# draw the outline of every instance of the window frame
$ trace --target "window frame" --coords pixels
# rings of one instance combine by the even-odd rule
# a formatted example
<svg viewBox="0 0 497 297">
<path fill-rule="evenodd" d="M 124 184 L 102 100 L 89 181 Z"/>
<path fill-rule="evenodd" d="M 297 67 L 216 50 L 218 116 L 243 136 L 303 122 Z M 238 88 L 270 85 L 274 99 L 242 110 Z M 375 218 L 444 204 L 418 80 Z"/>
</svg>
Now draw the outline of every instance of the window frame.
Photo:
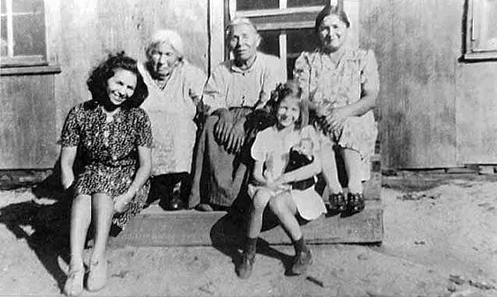
<svg viewBox="0 0 497 297">
<path fill-rule="evenodd" d="M 467 0 L 466 28 L 465 33 L 466 38 L 465 43 L 464 59 L 469 61 L 490 60 L 497 60 L 497 46 L 495 49 L 491 48 L 480 48 L 477 46 L 481 43 L 484 20 L 485 16 L 483 11 L 484 0 Z"/>
<path fill-rule="evenodd" d="M 48 57 L 47 42 L 46 11 L 45 1 L 41 0 L 43 4 L 43 11 L 45 27 L 43 36 L 45 44 L 43 54 L 31 55 L 14 55 L 14 48 L 13 15 L 13 10 L 12 5 L 14 0 L 5 0 L 6 11 L 5 12 L 7 20 L 7 45 L 8 55 L 0 57 L 0 70 L 2 75 L 7 74 L 16 73 L 20 72 L 16 70 L 12 71 L 6 70 L 10 68 L 23 67 L 27 67 L 31 68 L 39 66 L 49 66 Z"/>
<path fill-rule="evenodd" d="M 279 38 L 279 56 L 283 64 L 286 77 L 288 77 L 287 68 L 287 58 L 289 57 L 287 51 L 287 30 L 298 29 L 310 29 L 315 27 L 315 15 L 323 9 L 323 5 L 314 6 L 292 7 L 287 7 L 287 0 L 279 0 L 279 8 L 237 11 L 236 0 L 226 0 L 227 12 L 227 16 L 226 21 L 228 22 L 236 17 L 245 17 L 250 19 L 253 21 L 257 31 L 280 31 Z M 258 19 L 268 18 L 266 17 L 288 17 L 292 19 L 289 21 L 280 21 L 264 23 L 257 22 Z M 342 0 L 328 0 L 327 3 L 333 4 L 337 4 L 337 1 L 344 1 Z M 229 58 L 228 49 L 224 58 Z M 305 15 L 314 14 L 312 18 L 305 17 L 307 16 Z"/>
</svg>

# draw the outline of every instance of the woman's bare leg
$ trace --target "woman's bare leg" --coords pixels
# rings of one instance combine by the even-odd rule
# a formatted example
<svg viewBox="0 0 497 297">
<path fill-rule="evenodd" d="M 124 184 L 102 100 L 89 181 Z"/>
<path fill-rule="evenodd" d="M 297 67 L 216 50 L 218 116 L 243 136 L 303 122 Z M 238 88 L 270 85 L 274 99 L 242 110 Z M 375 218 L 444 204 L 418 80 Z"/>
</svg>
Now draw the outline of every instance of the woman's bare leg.
<svg viewBox="0 0 497 297">
<path fill-rule="evenodd" d="M 91 197 L 87 195 L 79 195 L 72 201 L 70 232 L 70 249 L 71 253 L 70 270 L 77 270 L 83 268 L 83 252 L 88 229 L 91 222 L 91 211 L 92 207 L 91 202 Z"/>
<path fill-rule="evenodd" d="M 321 159 L 322 167 L 322 172 L 325 180 L 329 188 L 330 192 L 335 194 L 343 192 L 343 190 L 338 177 L 338 171 L 335 157 L 335 153 L 331 143 L 327 143 L 322 146 L 320 155 Z"/>
</svg>

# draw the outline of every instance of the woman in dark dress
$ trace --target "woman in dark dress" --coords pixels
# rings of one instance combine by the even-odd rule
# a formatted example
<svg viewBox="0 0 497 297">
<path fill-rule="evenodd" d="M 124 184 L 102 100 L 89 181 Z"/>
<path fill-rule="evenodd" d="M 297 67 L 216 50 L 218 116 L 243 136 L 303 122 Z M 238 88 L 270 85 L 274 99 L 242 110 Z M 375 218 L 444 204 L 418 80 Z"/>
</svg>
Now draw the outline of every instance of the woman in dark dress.
<svg viewBox="0 0 497 297">
<path fill-rule="evenodd" d="M 92 100 L 79 104 L 71 109 L 66 119 L 61 136 L 61 158 L 62 184 L 65 189 L 74 188 L 74 197 L 72 205 L 70 235 L 71 258 L 68 278 L 64 288 L 64 294 L 77 297 L 83 290 L 83 278 L 85 271 L 83 264 L 83 252 L 87 231 L 93 217 L 95 229 L 95 240 L 89 267 L 87 289 L 91 291 L 99 290 L 105 285 L 107 272 L 106 247 L 110 229 L 113 223 L 122 229 L 129 219 L 143 208 L 149 188 L 147 181 L 150 174 L 151 163 L 150 150 L 152 139 L 150 122 L 148 116 L 139 106 L 148 95 L 148 91 L 138 70 L 136 61 L 122 53 L 110 56 L 93 70 L 87 82 L 88 87 L 92 95 Z M 76 176 L 73 170 L 73 165 L 77 154 L 83 165 L 82 173 Z"/>
</svg>

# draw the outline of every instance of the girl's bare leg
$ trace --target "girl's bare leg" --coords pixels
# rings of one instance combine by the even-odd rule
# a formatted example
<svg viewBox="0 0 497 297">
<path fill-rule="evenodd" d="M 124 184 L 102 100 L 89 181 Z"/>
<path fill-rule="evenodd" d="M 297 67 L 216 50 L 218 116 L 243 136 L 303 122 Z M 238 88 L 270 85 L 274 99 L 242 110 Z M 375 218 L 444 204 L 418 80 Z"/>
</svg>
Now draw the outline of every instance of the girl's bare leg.
<svg viewBox="0 0 497 297">
<path fill-rule="evenodd" d="M 297 211 L 297 207 L 289 191 L 272 198 L 269 204 L 272 210 L 278 218 L 282 226 L 291 239 L 295 249 L 296 254 L 292 268 L 292 274 L 301 274 L 305 272 L 312 262 L 312 255 L 310 251 L 307 247 L 304 240 L 301 229 L 296 217 Z"/>
<path fill-rule="evenodd" d="M 264 209 L 265 209 L 268 203 L 271 198 L 272 194 L 269 190 L 259 189 L 254 196 L 249 220 L 247 237 L 252 238 L 257 238 L 261 232 Z"/>
</svg>

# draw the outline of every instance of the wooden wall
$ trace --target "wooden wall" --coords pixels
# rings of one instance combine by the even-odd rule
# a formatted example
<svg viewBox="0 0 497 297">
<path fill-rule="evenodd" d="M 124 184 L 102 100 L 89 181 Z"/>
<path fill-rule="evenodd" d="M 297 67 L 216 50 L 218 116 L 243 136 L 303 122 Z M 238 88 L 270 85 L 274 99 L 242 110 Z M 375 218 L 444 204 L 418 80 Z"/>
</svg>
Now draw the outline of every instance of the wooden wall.
<svg viewBox="0 0 497 297">
<path fill-rule="evenodd" d="M 144 48 L 147 39 L 156 29 L 167 28 L 177 30 L 183 38 L 186 58 L 205 71 L 208 70 L 210 57 L 220 62 L 219 51 L 209 52 L 209 13 L 208 1 L 202 0 L 146 0 L 51 0 L 45 2 L 48 56 L 49 63 L 60 65 L 61 73 L 53 75 L 1 76 L 1 95 L 0 104 L 2 104 L 0 138 L 0 169 L 51 168 L 55 163 L 60 148 L 57 143 L 65 116 L 71 107 L 90 98 L 85 82 L 91 69 L 106 57 L 108 52 L 123 50 L 132 56 L 144 61 Z"/>
<path fill-rule="evenodd" d="M 375 49 L 380 66 L 380 72 L 382 84 L 377 112 L 380 120 L 380 134 L 382 146 L 382 163 L 385 168 L 428 168 L 460 166 L 469 163 L 497 163 L 497 119 L 496 115 L 497 83 L 497 62 L 484 62 L 470 63 L 462 61 L 464 38 L 465 0 L 428 0 L 422 1 L 400 0 L 361 0 L 360 9 L 361 30 L 360 35 L 361 45 Z"/>
</svg>

